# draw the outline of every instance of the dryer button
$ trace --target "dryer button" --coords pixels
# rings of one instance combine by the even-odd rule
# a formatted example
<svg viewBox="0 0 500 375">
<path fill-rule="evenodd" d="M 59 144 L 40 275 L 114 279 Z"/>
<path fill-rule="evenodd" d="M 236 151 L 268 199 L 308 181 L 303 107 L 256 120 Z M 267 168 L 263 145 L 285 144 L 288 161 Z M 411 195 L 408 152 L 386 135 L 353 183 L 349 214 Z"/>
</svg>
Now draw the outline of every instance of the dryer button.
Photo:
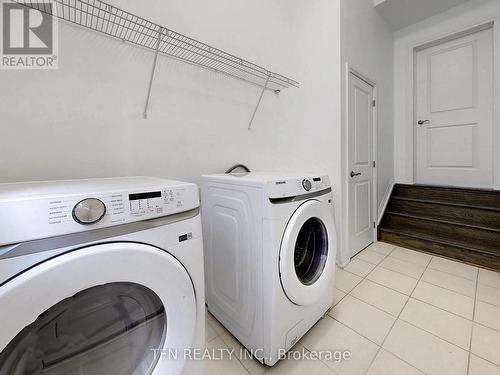
<svg viewBox="0 0 500 375">
<path fill-rule="evenodd" d="M 100 200 L 96 198 L 88 198 L 81 201 L 74 206 L 72 213 L 74 220 L 79 223 L 85 225 L 93 224 L 101 220 L 104 216 L 106 212 L 106 207 L 104 203 Z"/>
<path fill-rule="evenodd" d="M 305 178 L 302 182 L 303 189 L 304 188 L 306 191 L 310 191 L 312 188 L 312 184 L 310 180 L 306 179 Z"/>
</svg>

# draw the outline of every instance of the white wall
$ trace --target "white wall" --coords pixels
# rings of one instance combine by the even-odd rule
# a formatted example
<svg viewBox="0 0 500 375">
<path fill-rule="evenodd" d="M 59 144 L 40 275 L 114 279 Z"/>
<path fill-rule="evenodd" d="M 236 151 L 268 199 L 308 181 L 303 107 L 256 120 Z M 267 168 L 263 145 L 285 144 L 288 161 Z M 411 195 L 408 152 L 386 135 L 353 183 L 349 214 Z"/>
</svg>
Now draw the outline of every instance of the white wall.
<svg viewBox="0 0 500 375">
<path fill-rule="evenodd" d="M 342 0 L 342 45 L 344 65 L 343 69 L 342 82 L 343 103 L 347 103 L 347 76 L 345 64 L 347 64 L 376 84 L 377 94 L 377 124 L 378 130 L 376 135 L 377 151 L 376 157 L 378 162 L 377 173 L 377 207 L 382 206 L 385 197 L 393 181 L 393 46 L 393 35 L 390 28 L 373 6 L 373 0 Z M 346 108 L 344 104 L 343 108 L 343 139 L 346 139 Z M 344 149 L 344 181 L 347 181 L 347 160 Z"/>
<path fill-rule="evenodd" d="M 388 23 L 391 27 L 393 31 L 398 30 L 424 20 L 427 18 L 469 1 L 467 0 L 387 0 L 379 1 L 375 0 L 374 2 L 377 10 Z"/>
<path fill-rule="evenodd" d="M 302 88 L 285 90 L 278 96 L 266 93 L 250 133 L 247 126 L 260 92 L 256 87 L 161 57 L 153 87 L 148 120 L 141 119 L 153 57 L 152 53 L 94 33 L 61 23 L 59 35 L 59 69 L 54 71 L 0 71 L 0 113 L 0 182 L 128 175 L 152 175 L 197 182 L 200 174 L 223 171 L 236 162 L 242 162 L 255 170 L 324 171 L 332 177 L 336 202 L 341 202 L 340 155 L 340 5 L 338 0 L 303 1 L 299 0 L 216 0 L 212 1 L 192 0 L 114 0 L 113 4 L 129 9 L 166 26 L 262 65 L 299 81 Z"/>
<path fill-rule="evenodd" d="M 414 48 L 432 41 L 440 39 L 491 21 L 495 22 L 494 32 L 495 66 L 499 66 L 500 60 L 500 0 L 470 0 L 469 2 L 402 30 L 398 31 L 395 35 L 394 48 L 394 110 L 395 132 L 394 138 L 395 144 L 395 178 L 398 183 L 414 183 L 413 139 L 414 126 L 413 119 L 413 66 Z M 500 190 L 500 104 L 495 107 L 494 134 L 494 145 L 495 149 L 494 162 L 494 187 Z M 500 74 L 495 74 L 495 92 L 500 92 Z"/>
</svg>

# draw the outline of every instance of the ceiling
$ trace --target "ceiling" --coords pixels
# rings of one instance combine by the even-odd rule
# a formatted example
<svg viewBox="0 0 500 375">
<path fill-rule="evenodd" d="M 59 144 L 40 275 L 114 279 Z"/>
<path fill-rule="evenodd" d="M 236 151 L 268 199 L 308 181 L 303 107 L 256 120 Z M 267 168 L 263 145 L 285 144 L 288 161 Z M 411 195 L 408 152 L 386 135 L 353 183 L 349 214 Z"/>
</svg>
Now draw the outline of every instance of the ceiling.
<svg viewBox="0 0 500 375">
<path fill-rule="evenodd" d="M 444 11 L 468 1 L 469 0 L 374 0 L 374 7 L 378 10 L 394 31 L 411 25 L 421 21 L 429 17 Z"/>
</svg>

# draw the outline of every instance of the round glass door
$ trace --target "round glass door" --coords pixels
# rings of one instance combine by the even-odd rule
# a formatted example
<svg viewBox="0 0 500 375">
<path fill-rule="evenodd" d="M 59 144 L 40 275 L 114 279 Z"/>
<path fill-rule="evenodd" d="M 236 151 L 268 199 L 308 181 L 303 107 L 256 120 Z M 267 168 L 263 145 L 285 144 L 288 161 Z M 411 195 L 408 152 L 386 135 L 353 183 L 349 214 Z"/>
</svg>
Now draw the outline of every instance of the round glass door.
<svg viewBox="0 0 500 375">
<path fill-rule="evenodd" d="M 161 348 L 166 335 L 167 319 L 165 308 L 157 295 L 145 286 L 132 283 L 109 283 L 84 290 L 63 300 L 40 315 L 34 322 L 23 329 L 4 349 L 0 354 L 0 375 L 36 375 L 40 374 L 57 375 L 102 375 L 106 374 L 123 375 L 141 375 L 150 374 L 157 361 L 154 349 Z"/>
<path fill-rule="evenodd" d="M 295 245 L 294 258 L 294 263 L 295 271 L 299 280 L 305 285 L 310 285 L 315 283 L 321 275 L 324 269 L 328 255 L 328 235 L 324 223 L 319 219 L 315 217 L 309 219 L 303 224 L 298 233 Z"/>
<path fill-rule="evenodd" d="M 279 267 L 282 286 L 287 297 L 294 303 L 298 305 L 309 305 L 318 301 L 333 284 L 333 277 L 335 269 L 336 248 L 335 243 L 335 228 L 332 213 L 328 205 L 316 200 L 309 200 L 298 207 L 289 220 L 283 236 L 280 252 Z"/>
</svg>

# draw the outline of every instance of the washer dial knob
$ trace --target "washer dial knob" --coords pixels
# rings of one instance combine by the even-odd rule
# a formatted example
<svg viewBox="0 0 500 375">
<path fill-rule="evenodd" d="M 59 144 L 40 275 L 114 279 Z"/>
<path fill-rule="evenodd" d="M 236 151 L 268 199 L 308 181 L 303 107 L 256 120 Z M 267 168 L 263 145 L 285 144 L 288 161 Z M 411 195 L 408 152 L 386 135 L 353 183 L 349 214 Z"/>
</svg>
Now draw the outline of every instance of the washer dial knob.
<svg viewBox="0 0 500 375">
<path fill-rule="evenodd" d="M 96 223 L 101 220 L 104 216 L 106 212 L 106 207 L 104 203 L 100 200 L 96 198 L 88 198 L 81 201 L 74 206 L 72 213 L 74 220 L 79 223 L 84 225 L 88 225 Z"/>
<path fill-rule="evenodd" d="M 310 180 L 306 179 L 305 178 L 302 182 L 303 189 L 304 188 L 306 191 L 310 191 L 312 188 L 312 184 Z"/>
</svg>

